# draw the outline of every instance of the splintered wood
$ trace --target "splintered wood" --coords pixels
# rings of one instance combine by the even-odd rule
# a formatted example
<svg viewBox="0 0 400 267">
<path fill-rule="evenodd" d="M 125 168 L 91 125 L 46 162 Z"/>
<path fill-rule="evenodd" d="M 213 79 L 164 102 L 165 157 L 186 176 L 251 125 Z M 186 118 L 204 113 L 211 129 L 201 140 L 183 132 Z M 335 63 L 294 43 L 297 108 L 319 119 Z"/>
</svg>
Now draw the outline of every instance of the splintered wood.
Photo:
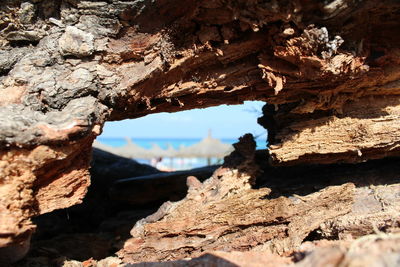
<svg viewBox="0 0 400 267">
<path fill-rule="evenodd" d="M 205 251 L 223 250 L 228 251 L 245 251 L 255 249 L 261 249 L 279 253 L 284 255 L 293 252 L 311 232 L 327 221 L 350 212 L 352 207 L 355 186 L 350 183 L 327 188 L 303 197 L 297 196 L 288 197 L 282 196 L 277 198 L 269 199 L 270 189 L 266 188 L 255 190 L 250 187 L 255 174 L 255 167 L 251 160 L 254 155 L 247 150 L 246 155 L 241 158 L 242 152 L 239 152 L 240 156 L 234 155 L 204 183 L 190 188 L 185 199 L 175 203 L 165 203 L 158 212 L 138 222 L 131 231 L 132 237 L 126 242 L 123 250 L 118 253 L 127 262 L 154 261 L 172 260 L 199 256 Z M 230 160 L 236 163 L 237 168 L 226 168 Z M 246 150 L 241 143 L 241 150 Z M 243 142 L 249 142 L 246 138 Z"/>
<path fill-rule="evenodd" d="M 270 155 L 274 164 L 279 165 L 292 165 L 304 163 L 322 163 L 353 162 L 362 162 L 368 159 L 374 159 L 389 156 L 400 155 L 400 99 L 391 97 L 367 97 L 348 103 L 343 106 L 341 114 L 326 116 L 316 117 L 309 119 L 306 117 L 300 117 L 295 121 L 291 121 L 278 111 L 277 118 L 284 122 L 280 125 L 275 137 L 275 142 L 269 146 Z"/>
</svg>

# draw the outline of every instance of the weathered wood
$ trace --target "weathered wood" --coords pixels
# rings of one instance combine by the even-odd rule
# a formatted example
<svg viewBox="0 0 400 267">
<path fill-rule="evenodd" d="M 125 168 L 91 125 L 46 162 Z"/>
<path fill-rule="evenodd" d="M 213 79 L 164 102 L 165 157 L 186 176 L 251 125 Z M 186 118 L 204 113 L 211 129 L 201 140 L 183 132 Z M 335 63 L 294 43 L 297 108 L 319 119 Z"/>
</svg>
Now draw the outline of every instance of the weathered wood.
<svg viewBox="0 0 400 267">
<path fill-rule="evenodd" d="M 329 239 L 338 240 L 355 238 L 372 233 L 378 228 L 387 232 L 399 231 L 400 216 L 399 201 L 396 196 L 400 193 L 400 186 L 398 176 L 398 159 L 387 162 L 380 168 L 375 168 L 379 163 L 374 166 L 370 163 L 362 165 L 332 166 L 324 174 L 323 167 L 318 166 L 311 170 L 307 167 L 286 171 L 282 168 L 269 172 L 273 167 L 265 167 L 265 180 L 270 188 L 263 187 L 254 189 L 250 186 L 254 178 L 256 167 L 252 164 L 251 146 L 246 148 L 245 143 L 251 142 L 244 137 L 242 144 L 236 145 L 237 151 L 227 159 L 224 166 L 217 170 L 209 180 L 190 188 L 185 199 L 175 203 L 167 202 L 154 214 L 136 223 L 131 232 L 132 236 L 118 254 L 125 262 L 158 261 L 175 260 L 200 256 L 205 251 L 266 251 L 288 256 L 300 248 L 304 241 Z M 315 177 L 306 177 L 307 172 L 312 172 Z M 226 168 L 233 162 L 237 168 Z M 382 185 L 388 182 L 392 184 Z"/>
<path fill-rule="evenodd" d="M 108 114 L 112 120 L 138 117 L 151 113 L 167 111 L 171 112 L 226 103 L 235 104 L 254 99 L 264 100 L 272 104 L 292 103 L 297 106 L 293 112 L 304 114 L 320 110 L 339 110 L 345 102 L 367 95 L 398 95 L 400 89 L 396 85 L 399 77 L 397 63 L 399 59 L 396 16 L 394 11 L 400 9 L 396 1 L 368 1 L 364 4 L 352 3 L 335 11 L 317 2 L 292 2 L 272 4 L 266 3 L 261 9 L 255 2 L 239 1 L 185 1 L 185 12 L 172 11 L 177 5 L 182 6 L 181 1 L 148 4 L 140 2 L 66 2 L 56 6 L 48 5 L 44 14 L 35 12 L 44 4 L 33 4 L 24 11 L 17 1 L 7 0 L 16 16 L 5 19 L 1 33 L 5 78 L 0 84 L 6 94 L 1 103 L 5 115 L 0 134 L 3 145 L 17 145 L 24 146 L 52 142 L 61 143 L 71 135 L 87 134 L 94 125 L 103 123 Z M 32 40 L 22 33 L 31 28 L 40 40 L 35 48 L 27 46 Z M 60 132 L 68 125 L 74 129 L 73 133 L 60 133 L 56 136 L 45 127 Z M 81 105 L 92 108 L 70 113 Z M 13 116 L 26 116 L 24 121 L 12 120 Z M 148 18 L 157 14 L 160 20 L 149 22 Z M 20 56 L 11 58 L 15 45 Z M 50 28 L 42 36 L 39 26 Z M 18 36 L 26 42 L 17 42 L 11 36 Z M 51 119 L 56 115 L 64 118 L 59 120 Z M 34 18 L 26 20 L 27 13 Z M 11 131 L 15 128 L 26 132 Z M 365 22 L 367 13 L 370 21 Z"/>
<path fill-rule="evenodd" d="M 118 258 L 110 258 L 100 261 L 90 259 L 82 263 L 75 261 L 68 261 L 64 263 L 65 267 L 70 266 L 83 267 L 88 265 L 98 267 L 104 266 L 127 267 L 170 267 L 203 266 L 242 267 L 306 267 L 310 266 L 321 267 L 330 266 L 334 267 L 347 266 L 397 266 L 400 258 L 400 239 L 398 235 L 375 234 L 353 241 L 346 241 L 340 242 L 330 241 L 313 244 L 308 244 L 296 253 L 294 257 L 283 257 L 267 252 L 254 251 L 238 252 L 214 251 L 206 252 L 199 257 L 165 262 L 145 262 L 133 264 L 123 264 Z"/>
<path fill-rule="evenodd" d="M 31 232 L 29 218 L 33 215 L 78 203 L 88 187 L 89 148 L 92 139 L 99 134 L 105 121 L 135 118 L 157 112 L 170 112 L 226 104 L 238 104 L 246 100 L 264 100 L 276 106 L 277 114 L 270 109 L 265 115 L 275 121 L 265 124 L 277 142 L 271 142 L 271 155 L 275 162 L 281 164 L 336 162 L 340 160 L 352 162 L 398 154 L 400 150 L 396 124 L 397 104 L 399 93 L 399 2 L 391 0 L 345 1 L 324 2 L 318 1 L 276 1 L 261 3 L 257 1 L 237 0 L 105 1 L 32 1 L 6 0 L 0 8 L 0 130 L 1 163 L 0 192 L 5 191 L 2 206 L 2 221 L 9 223 L 0 232 L 0 248 L 17 241 L 12 238 Z M 322 149 L 317 148 L 319 141 L 329 130 L 323 125 L 313 124 L 331 120 L 333 115 L 338 118 L 332 126 L 344 143 L 325 142 Z M 389 112 L 366 117 L 365 111 L 358 110 L 352 115 L 357 98 L 364 103 L 369 99 L 380 104 L 379 109 Z M 20 160 L 21 153 L 28 156 L 43 147 L 50 148 L 50 158 L 25 163 Z M 69 165 L 63 172 L 64 161 L 58 158 L 59 149 L 71 150 L 69 155 L 82 155 L 76 166 Z M 298 132 L 291 143 L 285 131 L 285 126 Z M 360 136 L 357 125 L 365 126 L 368 131 Z M 68 181 L 70 195 L 63 188 L 66 183 L 57 181 Z M 351 123 L 348 133 L 341 124 Z M 308 135 L 313 128 L 317 132 Z M 293 119 L 290 125 L 284 122 Z"/>
<path fill-rule="evenodd" d="M 397 266 L 400 258 L 399 254 L 400 250 L 400 240 L 398 236 L 386 235 L 372 235 L 362 241 L 362 239 L 351 242 L 345 242 L 330 244 L 322 244 L 311 249 L 302 251 L 304 258 L 300 260 L 291 258 L 280 257 L 271 253 L 263 252 L 226 252 L 222 251 L 205 253 L 201 257 L 190 259 L 166 262 L 149 262 L 134 264 L 128 264 L 127 267 L 173 267 L 196 266 L 213 266 L 236 267 L 258 267 L 262 266 L 269 267 L 281 267 L 285 266 L 306 267 L 310 266 L 317 267 L 321 267 L 330 266 L 334 267 L 345 266 Z"/>
<path fill-rule="evenodd" d="M 365 97 L 344 104 L 341 108 L 341 113 L 315 115 L 310 118 L 302 116 L 292 116 L 285 111 L 277 113 L 274 118 L 275 122 L 273 135 L 270 139 L 269 151 L 271 156 L 272 163 L 278 165 L 288 165 L 318 163 L 362 162 L 368 159 L 375 159 L 390 156 L 399 155 L 400 137 L 400 99 L 387 96 L 381 97 Z"/>
<path fill-rule="evenodd" d="M 399 158 L 378 160 L 357 164 L 342 164 L 276 167 L 267 164 L 266 151 L 256 151 L 255 160 L 260 166 L 261 170 L 253 163 L 251 152 L 255 144 L 248 141 L 251 147 L 241 146 L 242 153 L 237 153 L 226 160 L 224 169 L 219 169 L 212 179 L 202 184 L 193 177 L 189 179 L 190 190 L 185 202 L 171 203 L 163 205 L 158 212 L 141 221 L 133 230 L 135 238 L 129 240 L 123 252 L 127 261 L 132 253 L 132 242 L 137 246 L 145 246 L 143 251 L 136 248 L 133 254 L 140 260 L 152 260 L 181 259 L 177 262 L 158 263 L 163 265 L 186 264 L 199 264 L 204 261 L 209 262 L 228 263 L 233 261 L 239 265 L 244 261 L 249 265 L 267 261 L 275 264 L 302 260 L 298 264 L 309 264 L 310 260 L 324 266 L 329 262 L 340 264 L 344 259 L 352 261 L 361 260 L 362 252 L 353 254 L 356 248 L 364 249 L 370 247 L 362 245 L 381 240 L 385 241 L 373 249 L 380 254 L 368 253 L 370 262 L 392 259 L 385 248 L 387 243 L 389 250 L 396 249 L 396 240 L 393 244 L 392 239 L 398 235 L 400 222 L 399 209 L 400 179 L 398 175 L 400 169 Z M 33 242 L 33 254 L 15 267 L 28 267 L 29 263 L 46 266 L 61 256 L 77 255 L 72 259 L 82 259 L 93 256 L 97 259 L 100 252 L 104 254 L 104 250 L 93 251 L 98 241 L 115 232 L 118 237 L 122 234 L 121 229 L 112 228 L 113 224 L 120 225 L 124 219 L 118 216 L 96 231 L 90 234 L 60 235 L 53 239 Z M 77 213 L 71 207 L 69 211 L 70 220 L 77 221 L 77 215 L 85 219 L 84 209 Z M 85 249 L 69 248 L 68 243 L 78 241 Z M 77 266 L 85 266 L 89 262 L 96 267 L 96 260 L 88 260 L 83 263 L 73 262 Z M 205 253 L 212 254 L 189 262 L 186 259 Z M 90 195 L 90 199 L 105 193 L 99 188 Z M 135 211 L 131 210 L 128 216 L 132 222 L 136 220 Z M 244 181 L 234 175 L 239 173 L 232 166 L 238 166 Z M 137 232 L 142 232 L 140 237 L 144 242 L 135 243 L 138 239 Z M 143 263 L 144 266 L 160 266 L 155 263 Z M 88 229 L 86 220 L 79 230 Z M 378 232 L 376 237 L 363 236 Z M 176 247 L 187 246 L 176 252 Z M 51 221 L 37 225 L 48 225 Z M 101 204 L 100 210 L 108 205 Z M 225 250 L 224 254 L 214 251 Z M 46 221 L 46 215 L 39 218 Z M 61 220 L 55 220 L 58 227 Z M 100 199 L 97 203 L 108 202 Z M 253 184 L 251 189 L 247 181 Z M 98 213 L 93 215 L 100 219 Z M 344 214 L 330 217 L 333 214 Z M 250 178 L 256 176 L 256 180 Z M 114 242 L 118 240 L 108 239 Z"/>
<path fill-rule="evenodd" d="M 0 230 L 1 234 L 0 243 L 0 263 L 7 264 L 8 259 L 18 259 L 24 256 L 29 248 L 29 239 L 35 228 L 29 217 L 57 209 L 71 206 L 82 202 L 90 182 L 88 170 L 89 166 L 92 138 L 89 137 L 62 147 L 56 146 L 40 145 L 31 150 L 22 148 L 7 150 L 0 153 L 1 164 L 0 173 L 1 180 L 0 193 Z M 13 246 L 14 250 L 2 247 Z"/>
</svg>

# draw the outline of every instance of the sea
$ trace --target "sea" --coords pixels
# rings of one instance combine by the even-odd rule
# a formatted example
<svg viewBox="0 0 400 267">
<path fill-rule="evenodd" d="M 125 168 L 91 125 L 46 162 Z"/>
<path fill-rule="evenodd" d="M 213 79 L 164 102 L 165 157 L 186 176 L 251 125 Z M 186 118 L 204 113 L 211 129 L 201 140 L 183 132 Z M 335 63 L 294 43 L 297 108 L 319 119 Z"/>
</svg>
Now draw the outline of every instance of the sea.
<svg viewBox="0 0 400 267">
<path fill-rule="evenodd" d="M 153 165 L 153 166 L 165 171 L 172 171 L 189 169 L 201 167 L 208 165 L 209 163 L 214 164 L 222 164 L 222 159 L 213 158 L 209 160 L 201 158 L 191 158 L 181 159 L 165 158 L 160 162 L 155 163 L 150 160 L 140 159 L 134 159 L 141 163 Z M 154 143 L 164 149 L 167 149 L 170 145 L 177 150 L 183 146 L 187 147 L 195 144 L 201 141 L 201 138 L 131 138 L 132 142 L 146 149 L 150 149 Z M 101 137 L 101 136 L 96 139 L 101 143 L 110 146 L 115 147 L 119 147 L 123 146 L 127 144 L 126 138 L 106 137 Z M 266 142 L 265 137 L 256 139 L 257 149 L 266 149 Z M 238 139 L 230 138 L 221 138 L 220 141 L 224 143 L 231 144 L 238 142 Z"/>
<path fill-rule="evenodd" d="M 173 148 L 178 149 L 182 146 L 186 146 L 185 147 L 193 145 L 201 141 L 201 138 L 179 138 L 181 139 L 175 138 L 131 138 L 132 142 L 146 149 L 150 149 L 154 143 L 164 149 L 167 149 L 168 145 L 172 145 Z M 123 146 L 127 144 L 126 138 L 103 137 L 99 136 L 96 140 L 102 143 L 114 147 L 119 147 Z M 259 138 L 261 139 L 256 139 L 257 149 L 265 149 L 266 145 L 265 139 Z M 230 138 L 223 138 L 219 140 L 224 143 L 231 144 L 238 142 L 238 139 Z"/>
</svg>

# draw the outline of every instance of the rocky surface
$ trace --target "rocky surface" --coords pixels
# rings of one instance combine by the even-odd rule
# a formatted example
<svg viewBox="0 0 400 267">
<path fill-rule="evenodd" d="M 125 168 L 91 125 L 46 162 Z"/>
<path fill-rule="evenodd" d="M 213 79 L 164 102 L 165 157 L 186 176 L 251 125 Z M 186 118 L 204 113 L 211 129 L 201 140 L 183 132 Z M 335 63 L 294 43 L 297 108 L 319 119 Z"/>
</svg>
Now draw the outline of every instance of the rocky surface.
<svg viewBox="0 0 400 267">
<path fill-rule="evenodd" d="M 34 228 L 31 217 L 80 203 L 90 183 L 88 170 L 92 140 L 99 134 L 105 121 L 140 117 L 151 113 L 176 111 L 222 104 L 237 104 L 247 100 L 265 100 L 268 104 L 260 121 L 269 131 L 269 154 L 273 165 L 353 163 L 399 155 L 399 38 L 399 2 L 391 0 L 345 1 L 275 1 L 265 2 L 240 0 L 102 1 L 5 0 L 0 8 L 0 217 L 0 252 L 2 261 L 16 260 L 23 256 L 29 246 L 29 238 Z"/>
</svg>

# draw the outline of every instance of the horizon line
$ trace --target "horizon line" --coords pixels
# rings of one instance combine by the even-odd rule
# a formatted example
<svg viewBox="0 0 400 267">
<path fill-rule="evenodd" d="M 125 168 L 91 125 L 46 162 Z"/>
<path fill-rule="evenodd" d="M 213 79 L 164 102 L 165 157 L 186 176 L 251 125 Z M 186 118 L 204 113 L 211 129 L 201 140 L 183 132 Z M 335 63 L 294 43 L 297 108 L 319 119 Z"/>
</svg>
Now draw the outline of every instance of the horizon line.
<svg viewBox="0 0 400 267">
<path fill-rule="evenodd" d="M 132 139 L 172 139 L 182 139 L 186 140 L 195 139 L 202 139 L 206 138 L 206 136 L 200 137 L 136 137 L 128 136 L 124 137 L 118 136 L 101 136 L 101 135 L 97 137 L 96 138 L 113 139 L 125 139 L 126 137 Z M 239 137 L 218 137 L 212 136 L 213 138 L 218 139 L 231 139 L 229 140 L 237 139 L 238 141 Z M 256 140 L 260 138 L 255 138 Z"/>
</svg>

